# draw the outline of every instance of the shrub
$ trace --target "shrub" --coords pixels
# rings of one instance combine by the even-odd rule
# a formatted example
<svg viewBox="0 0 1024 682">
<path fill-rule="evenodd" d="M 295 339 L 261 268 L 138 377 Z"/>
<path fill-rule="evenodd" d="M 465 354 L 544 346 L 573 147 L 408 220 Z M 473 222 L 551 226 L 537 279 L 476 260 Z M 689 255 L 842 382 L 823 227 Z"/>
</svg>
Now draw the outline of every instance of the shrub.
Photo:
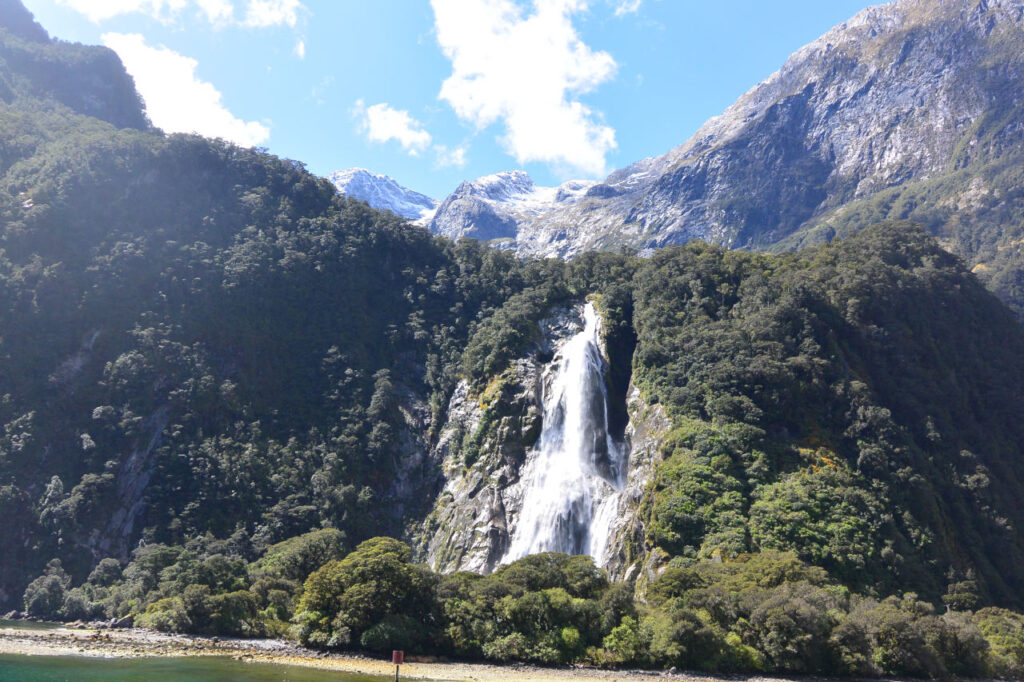
<svg viewBox="0 0 1024 682">
<path fill-rule="evenodd" d="M 409 562 L 411 550 L 399 541 L 389 538 L 375 538 L 361 543 L 356 550 L 340 561 L 331 561 L 312 573 L 306 581 L 295 619 L 312 629 L 307 636 L 307 642 L 327 641 L 344 627 L 353 640 L 360 641 L 364 632 L 389 618 L 403 614 L 421 622 L 433 619 L 435 608 L 434 592 L 435 578 L 430 572 Z M 378 642 L 392 632 L 390 624 L 371 637 L 371 641 Z M 325 637 L 317 639 L 312 638 L 312 630 L 319 630 Z"/>
<path fill-rule="evenodd" d="M 115 559 L 107 557 L 101 560 L 92 571 L 88 577 L 87 582 L 100 587 L 108 587 L 119 581 L 122 577 L 122 569 L 120 563 Z"/>
<path fill-rule="evenodd" d="M 684 668 L 713 667 L 713 663 L 721 656 L 723 643 L 719 633 L 692 611 L 682 608 L 674 607 L 669 610 L 656 612 L 644 624 L 650 628 L 651 635 L 650 654 L 654 662 L 665 667 L 674 666 Z"/>
<path fill-rule="evenodd" d="M 612 654 L 614 664 L 641 665 L 649 659 L 652 633 L 648 627 L 643 627 L 635 618 L 627 616 L 603 639 L 602 647 Z"/>
<path fill-rule="evenodd" d="M 181 598 L 177 597 L 169 597 L 157 601 L 149 605 L 144 612 L 137 620 L 136 624 L 143 628 L 150 628 L 165 632 L 189 632 L 193 624 L 189 618 Z"/>
<path fill-rule="evenodd" d="M 303 534 L 273 545 L 266 550 L 263 555 L 253 566 L 253 573 L 259 576 L 265 575 L 283 578 L 301 583 L 314 571 L 330 561 L 345 557 L 345 535 L 340 531 L 331 527 Z"/>
<path fill-rule="evenodd" d="M 66 591 L 70 585 L 71 579 L 64 571 L 59 560 L 55 559 L 49 562 L 43 574 L 31 582 L 26 589 L 23 596 L 25 611 L 35 618 L 56 619 L 61 617 L 66 595 Z"/>
<path fill-rule="evenodd" d="M 240 590 L 233 592 L 215 595 L 210 598 L 210 612 L 208 631 L 212 633 L 226 634 L 251 637 L 263 635 L 266 631 L 259 618 L 256 598 L 248 591 Z"/>
<path fill-rule="evenodd" d="M 790 672 L 829 672 L 834 670 L 834 654 L 829 638 L 835 623 L 833 614 L 838 606 L 835 599 L 823 590 L 802 582 L 777 586 L 751 613 L 744 640 L 762 653 L 769 669 Z"/>
<path fill-rule="evenodd" d="M 486 643 L 483 647 L 483 653 L 486 658 L 500 662 L 505 662 L 529 660 L 530 656 L 527 645 L 526 637 L 522 633 L 514 632 Z"/>
<path fill-rule="evenodd" d="M 103 615 L 103 609 L 102 604 L 94 603 L 90 598 L 87 592 L 81 588 L 75 588 L 67 591 L 62 608 L 62 615 L 65 620 L 87 620 L 99 617 Z"/>
<path fill-rule="evenodd" d="M 429 641 L 430 635 L 422 623 L 411 617 L 404 615 L 389 615 L 365 631 L 360 639 L 360 645 L 369 650 L 379 652 L 386 652 L 394 649 L 409 650 L 422 650 L 424 644 Z"/>
<path fill-rule="evenodd" d="M 1024 616 L 1004 609 L 990 607 L 980 610 L 974 614 L 973 621 L 982 633 L 990 647 L 990 659 L 994 674 L 1011 679 L 1024 679 Z"/>
</svg>

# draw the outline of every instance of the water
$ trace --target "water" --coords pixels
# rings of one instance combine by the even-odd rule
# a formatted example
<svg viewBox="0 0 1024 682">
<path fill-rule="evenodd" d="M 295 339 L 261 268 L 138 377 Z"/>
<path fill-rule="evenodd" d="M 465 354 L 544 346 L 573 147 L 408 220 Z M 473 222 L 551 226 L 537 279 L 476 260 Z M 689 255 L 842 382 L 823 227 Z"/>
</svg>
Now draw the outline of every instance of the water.
<svg viewBox="0 0 1024 682">
<path fill-rule="evenodd" d="M 64 627 L 63 623 L 49 622 L 44 622 L 21 620 L 6 620 L 0 619 L 0 629 L 9 629 L 11 628 L 25 630 L 52 630 Z"/>
<path fill-rule="evenodd" d="M 168 682 L 172 681 L 207 682 L 223 682 L 241 680 L 248 682 L 381 682 L 392 678 L 309 669 L 276 664 L 246 663 L 223 657 L 104 659 L 73 656 L 32 656 L 0 655 L 0 682 Z"/>
<path fill-rule="evenodd" d="M 600 319 L 590 302 L 584 309 L 584 329 L 566 342 L 544 373 L 544 427 L 538 442 L 529 455 L 521 478 L 524 489 L 522 509 L 511 535 L 509 549 L 503 560 L 504 564 L 533 553 L 548 551 L 591 555 L 599 565 L 603 565 L 612 522 L 615 518 L 626 471 L 625 450 L 608 435 L 607 394 L 603 376 L 604 363 L 598 345 Z"/>
</svg>

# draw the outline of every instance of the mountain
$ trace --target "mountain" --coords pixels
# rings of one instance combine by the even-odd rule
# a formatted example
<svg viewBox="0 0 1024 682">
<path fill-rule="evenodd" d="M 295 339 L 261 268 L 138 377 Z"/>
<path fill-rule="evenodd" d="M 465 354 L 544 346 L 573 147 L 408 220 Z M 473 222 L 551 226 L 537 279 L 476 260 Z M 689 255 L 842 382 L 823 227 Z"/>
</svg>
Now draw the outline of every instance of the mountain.
<svg viewBox="0 0 1024 682">
<path fill-rule="evenodd" d="M 524 171 L 508 171 L 481 177 L 473 181 L 463 182 L 441 202 L 404 187 L 386 175 L 376 174 L 360 168 L 332 172 L 327 177 L 343 195 L 367 202 L 373 208 L 387 210 L 427 227 L 434 233 L 454 239 L 468 237 L 497 244 L 515 239 L 521 223 L 538 219 L 556 208 L 573 205 L 582 199 L 594 181 L 569 181 L 557 187 L 538 187 Z"/>
<path fill-rule="evenodd" d="M 136 92 L 133 82 L 115 52 L 105 47 L 71 44 L 53 40 L 20 3 L 14 0 L 5 0 L 0 5 L 0 22 L 5 38 L 0 44 L 0 59 L 5 63 L 0 78 L 0 100 L 19 111 L 41 103 L 46 106 L 55 105 L 122 127 L 144 130 L 150 127 L 140 96 Z M 23 150 L 5 149 L 0 164 L 10 165 Z"/>
<path fill-rule="evenodd" d="M 538 187 L 524 171 L 508 171 L 482 177 L 472 182 L 464 182 L 442 202 L 427 224 L 432 232 L 452 238 L 469 237 L 485 241 L 507 241 L 516 239 L 522 223 L 543 220 L 543 216 L 560 207 L 576 205 L 594 183 L 585 181 L 571 181 L 557 187 Z"/>
<path fill-rule="evenodd" d="M 0 81 L 11 87 L 0 103 L 0 513 L 0 606 L 49 620 L 127 619 L 162 631 L 292 637 L 311 648 L 393 650 L 493 660 L 868 676 L 934 677 L 1024 675 L 1024 617 L 1007 609 L 1024 607 L 1024 327 L 966 266 L 919 226 L 904 220 L 859 224 L 845 237 L 780 256 L 699 243 L 662 248 L 645 257 L 605 250 L 565 260 L 525 257 L 472 240 L 449 240 L 347 196 L 297 163 L 226 142 L 154 130 L 114 53 L 41 38 L 14 0 L 0 0 L 0 16 L 17 20 L 0 34 Z M 607 184 L 538 188 L 523 174 L 503 174 L 463 186 L 462 198 L 514 217 L 559 201 L 567 213 L 616 198 Z M 583 473 L 588 485 L 555 505 L 534 504 L 537 495 Z M 561 443 L 580 462 L 544 487 L 542 471 Z"/>
<path fill-rule="evenodd" d="M 896 187 L 906 197 L 908 185 L 945 179 L 950 183 L 942 197 L 928 197 L 932 211 L 947 203 L 946 215 L 932 216 L 929 227 L 945 238 L 958 205 L 976 203 L 991 190 L 993 167 L 1006 164 L 1021 147 L 1024 113 L 1016 93 L 1024 82 L 1024 58 L 1016 47 L 1024 38 L 1024 4 L 1018 0 L 961 0 L 950 2 L 905 0 L 865 10 L 794 54 L 779 71 L 744 95 L 720 116 L 708 122 L 688 142 L 654 161 L 613 174 L 607 182 L 618 188 L 633 182 L 639 186 L 624 217 L 627 223 L 638 226 L 651 247 L 698 237 L 733 247 L 756 248 L 772 245 L 807 229 L 823 229 L 857 205 Z M 911 217 L 911 206 L 893 206 L 892 218 Z M 953 246 L 970 259 L 978 254 L 959 242 Z M 921 196 L 910 202 L 890 197 L 889 204 L 921 203 Z"/>
<path fill-rule="evenodd" d="M 950 250 L 963 258 L 988 285 L 1019 314 L 1024 314 L 1024 227 L 1018 217 L 1024 208 L 1020 168 L 1024 159 L 1024 56 L 1017 47 L 1024 42 L 1023 0 L 901 0 L 864 10 L 792 55 L 780 70 L 750 90 L 721 115 L 708 121 L 690 140 L 659 157 L 642 160 L 613 173 L 569 201 L 537 203 L 527 211 L 495 209 L 462 195 L 479 193 L 457 189 L 451 204 L 458 209 L 450 226 L 440 213 L 430 225 L 440 233 L 511 239 L 519 253 L 571 257 L 590 250 L 628 246 L 647 249 L 699 239 L 734 248 L 784 250 L 822 242 L 880 220 L 912 219 L 923 224 Z"/>
<path fill-rule="evenodd" d="M 387 210 L 400 216 L 412 220 L 428 218 L 438 206 L 439 201 L 404 187 L 388 176 L 373 173 L 361 168 L 351 168 L 346 170 L 332 172 L 327 177 L 342 195 L 364 201 L 377 210 Z"/>
</svg>

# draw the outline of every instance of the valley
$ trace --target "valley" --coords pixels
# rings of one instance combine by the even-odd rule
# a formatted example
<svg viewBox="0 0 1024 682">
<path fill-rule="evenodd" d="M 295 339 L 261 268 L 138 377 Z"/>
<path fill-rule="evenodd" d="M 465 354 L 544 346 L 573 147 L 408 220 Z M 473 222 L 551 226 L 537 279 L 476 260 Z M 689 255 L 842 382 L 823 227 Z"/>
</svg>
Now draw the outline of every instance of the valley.
<svg viewBox="0 0 1024 682">
<path fill-rule="evenodd" d="M 527 255 L 569 257 L 595 249 L 632 248 L 640 252 L 697 239 L 729 247 L 779 252 L 821 243 L 882 220 L 912 220 L 922 224 L 973 269 L 1003 301 L 1020 314 L 1024 307 L 1019 297 L 1020 243 L 1019 159 L 1024 121 L 1019 94 L 1024 68 L 1018 46 L 1024 37 L 1020 3 L 1010 0 L 948 3 L 902 0 L 866 9 L 792 55 L 776 73 L 755 86 L 686 141 L 660 156 L 637 161 L 597 181 L 571 181 L 559 187 L 539 188 L 524 173 L 501 173 L 461 185 L 421 222 L 434 233 L 454 238 L 468 235 Z M 367 193 L 356 190 L 350 195 L 387 210 Z"/>
<path fill-rule="evenodd" d="M 493 664 L 866 677 L 1019 677 L 1024 669 L 1024 354 L 1019 163 L 1021 0 L 904 0 L 866 10 L 805 48 L 682 146 L 595 180 L 540 188 L 521 170 L 466 181 L 441 201 L 360 168 L 318 178 L 297 162 L 218 139 L 162 131 L 149 123 L 140 97 L 114 51 L 52 39 L 17 0 L 0 2 L 0 514 L 0 615 L 67 622 L 100 620 L 168 634 L 289 641 L 289 651 L 382 656 L 391 650 Z"/>
</svg>

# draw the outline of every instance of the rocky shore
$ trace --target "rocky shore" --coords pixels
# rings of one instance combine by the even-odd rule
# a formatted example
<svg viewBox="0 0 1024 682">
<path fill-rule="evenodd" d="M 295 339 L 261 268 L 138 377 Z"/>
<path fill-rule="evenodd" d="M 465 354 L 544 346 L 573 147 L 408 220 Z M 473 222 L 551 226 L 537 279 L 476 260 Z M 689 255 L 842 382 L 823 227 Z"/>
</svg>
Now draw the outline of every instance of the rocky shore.
<svg viewBox="0 0 1024 682">
<path fill-rule="evenodd" d="M 353 654 L 326 654 L 310 651 L 283 640 L 220 638 L 169 634 L 135 628 L 111 629 L 61 627 L 49 630 L 6 627 L 0 629 L 0 654 L 53 656 L 66 655 L 113 658 L 205 656 L 223 656 L 249 662 L 273 663 L 344 672 L 386 676 L 394 676 L 394 667 L 390 661 Z M 411 679 L 460 682 L 474 680 L 482 682 L 505 680 L 521 680 L 527 682 L 557 682 L 570 679 L 591 679 L 609 682 L 654 679 L 709 682 L 715 678 L 660 671 L 610 671 L 585 668 L 549 669 L 523 665 L 503 666 L 430 660 L 410 660 L 402 668 L 402 677 Z M 770 678 L 750 677 L 746 682 L 772 682 Z"/>
<path fill-rule="evenodd" d="M 0 629 L 0 654 L 52 655 L 72 655 L 127 658 L 135 657 L 212 655 L 217 656 L 238 656 L 246 654 L 273 652 L 289 655 L 309 654 L 309 652 L 282 640 L 255 640 L 166 634 L 149 630 L 129 628 L 119 629 L 89 627 L 61 627 L 54 629 L 43 629 L 8 627 Z"/>
</svg>

